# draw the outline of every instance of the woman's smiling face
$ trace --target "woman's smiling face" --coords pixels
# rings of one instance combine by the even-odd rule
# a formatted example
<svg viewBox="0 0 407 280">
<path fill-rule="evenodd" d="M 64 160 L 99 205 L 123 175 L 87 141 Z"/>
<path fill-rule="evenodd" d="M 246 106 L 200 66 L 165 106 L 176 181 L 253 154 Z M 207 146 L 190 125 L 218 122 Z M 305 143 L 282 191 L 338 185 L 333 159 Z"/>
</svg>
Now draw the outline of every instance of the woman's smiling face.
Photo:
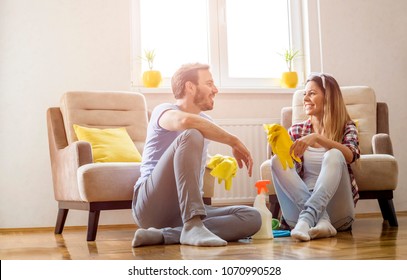
<svg viewBox="0 0 407 280">
<path fill-rule="evenodd" d="M 324 93 L 317 83 L 313 81 L 309 81 L 306 85 L 303 100 L 305 113 L 309 116 L 316 116 L 322 118 L 324 110 Z"/>
</svg>

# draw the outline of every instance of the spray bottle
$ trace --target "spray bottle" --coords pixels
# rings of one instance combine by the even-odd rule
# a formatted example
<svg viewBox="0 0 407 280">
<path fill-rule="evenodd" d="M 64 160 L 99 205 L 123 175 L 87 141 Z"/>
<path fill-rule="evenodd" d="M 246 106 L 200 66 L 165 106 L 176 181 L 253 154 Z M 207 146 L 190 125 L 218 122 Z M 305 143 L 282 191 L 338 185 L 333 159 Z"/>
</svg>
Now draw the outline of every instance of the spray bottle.
<svg viewBox="0 0 407 280">
<path fill-rule="evenodd" d="M 255 187 L 257 187 L 257 195 L 254 202 L 254 207 L 260 212 L 261 216 L 262 224 L 260 229 L 257 233 L 252 236 L 253 239 L 270 239 L 274 238 L 272 230 L 272 214 L 269 210 L 266 205 L 266 196 L 268 192 L 267 186 L 270 182 L 270 180 L 260 180 L 256 182 Z"/>
</svg>

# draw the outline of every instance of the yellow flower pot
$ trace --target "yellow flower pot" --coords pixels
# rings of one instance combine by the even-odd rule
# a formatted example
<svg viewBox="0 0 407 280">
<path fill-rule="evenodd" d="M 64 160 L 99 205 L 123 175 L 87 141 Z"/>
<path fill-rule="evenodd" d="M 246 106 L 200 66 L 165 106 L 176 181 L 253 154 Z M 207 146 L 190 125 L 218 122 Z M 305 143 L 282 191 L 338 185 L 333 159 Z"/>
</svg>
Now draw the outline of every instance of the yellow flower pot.
<svg viewBox="0 0 407 280">
<path fill-rule="evenodd" d="M 149 70 L 144 72 L 142 77 L 143 83 L 144 86 L 150 88 L 158 87 L 162 80 L 162 77 L 160 71 L 154 70 Z"/>
<path fill-rule="evenodd" d="M 296 88 L 298 83 L 298 77 L 297 72 L 283 72 L 282 75 L 281 82 L 281 86 L 287 88 Z"/>
</svg>

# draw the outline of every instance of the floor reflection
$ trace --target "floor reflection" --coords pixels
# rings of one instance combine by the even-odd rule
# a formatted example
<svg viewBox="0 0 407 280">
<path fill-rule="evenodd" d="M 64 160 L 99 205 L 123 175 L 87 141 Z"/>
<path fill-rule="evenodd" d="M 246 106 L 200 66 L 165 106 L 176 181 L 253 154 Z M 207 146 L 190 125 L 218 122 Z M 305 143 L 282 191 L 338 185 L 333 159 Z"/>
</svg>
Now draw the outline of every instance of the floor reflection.
<svg viewBox="0 0 407 280">
<path fill-rule="evenodd" d="M 397 245 L 396 247 L 397 241 L 398 231 L 398 227 L 393 227 L 389 225 L 387 221 L 383 221 L 382 228 L 380 236 L 380 240 L 379 247 L 383 249 L 387 249 L 383 251 L 385 251 L 387 256 L 392 259 L 396 257 L 397 255 Z"/>
<path fill-rule="evenodd" d="M 87 242 L 87 245 L 90 257 L 91 256 L 97 256 L 99 255 L 98 246 L 97 248 L 97 243 L 94 241 L 90 242 Z"/>
<path fill-rule="evenodd" d="M 165 256 L 168 254 L 174 254 L 175 250 L 173 249 L 179 247 L 176 245 L 172 246 L 166 245 L 168 246 L 158 245 L 156 246 L 148 246 L 142 247 L 132 248 L 132 253 L 135 258 L 139 260 L 149 260 L 156 259 L 154 260 L 163 259 L 167 259 Z"/>
<path fill-rule="evenodd" d="M 61 256 L 63 260 L 72 260 L 72 258 L 68 248 L 66 245 L 65 238 L 64 240 L 63 234 L 54 234 L 54 238 L 56 243 L 57 248 L 60 250 Z"/>
</svg>

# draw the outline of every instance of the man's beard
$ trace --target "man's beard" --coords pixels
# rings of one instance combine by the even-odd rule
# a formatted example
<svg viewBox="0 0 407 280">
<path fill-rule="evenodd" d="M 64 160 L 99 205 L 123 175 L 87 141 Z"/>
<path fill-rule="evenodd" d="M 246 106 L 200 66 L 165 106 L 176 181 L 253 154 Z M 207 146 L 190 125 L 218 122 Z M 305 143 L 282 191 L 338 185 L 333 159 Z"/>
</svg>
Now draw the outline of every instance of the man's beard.
<svg viewBox="0 0 407 280">
<path fill-rule="evenodd" d="M 206 102 L 206 97 L 203 96 L 201 92 L 199 87 L 197 87 L 197 89 L 196 93 L 194 97 L 194 101 L 193 101 L 195 105 L 199 107 L 201 110 L 202 111 L 206 111 L 211 110 L 213 109 L 213 105 Z"/>
</svg>

